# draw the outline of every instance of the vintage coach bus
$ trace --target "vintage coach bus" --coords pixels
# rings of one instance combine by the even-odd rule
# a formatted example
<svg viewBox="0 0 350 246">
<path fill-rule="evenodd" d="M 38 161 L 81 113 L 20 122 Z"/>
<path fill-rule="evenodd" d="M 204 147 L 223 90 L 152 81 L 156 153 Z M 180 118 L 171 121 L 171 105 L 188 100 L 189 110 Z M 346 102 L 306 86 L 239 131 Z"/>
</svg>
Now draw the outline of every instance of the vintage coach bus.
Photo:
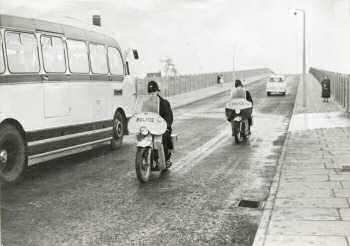
<svg viewBox="0 0 350 246">
<path fill-rule="evenodd" d="M 97 27 L 83 29 L 78 27 L 33 19 L 12 16 L 0 15 L 0 178 L 6 182 L 14 182 L 21 177 L 27 166 L 55 158 L 89 149 L 102 143 L 109 142 L 114 149 L 120 146 L 127 128 L 127 120 L 133 113 L 136 96 L 135 85 L 118 44 L 114 39 L 102 33 L 96 31 Z M 137 53 L 133 52 L 137 60 Z"/>
</svg>

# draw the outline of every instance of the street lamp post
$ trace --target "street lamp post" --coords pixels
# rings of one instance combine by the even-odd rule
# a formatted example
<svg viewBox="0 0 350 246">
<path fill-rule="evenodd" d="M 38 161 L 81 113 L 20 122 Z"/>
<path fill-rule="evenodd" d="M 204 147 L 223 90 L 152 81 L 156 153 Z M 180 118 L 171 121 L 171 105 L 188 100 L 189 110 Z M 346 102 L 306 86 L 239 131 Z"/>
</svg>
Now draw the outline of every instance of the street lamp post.
<svg viewBox="0 0 350 246">
<path fill-rule="evenodd" d="M 303 107 L 306 107 L 307 103 L 306 96 L 307 91 L 306 84 L 306 14 L 305 10 L 301 9 L 297 9 L 294 11 L 294 15 L 297 15 L 298 12 L 301 12 L 303 16 L 303 59 L 303 71 L 302 75 L 303 91 Z"/>
<path fill-rule="evenodd" d="M 235 53 L 233 56 L 233 83 L 236 79 L 235 65 Z"/>
<path fill-rule="evenodd" d="M 237 56 L 236 58 L 237 53 L 236 55 L 237 51 L 237 45 L 235 42 L 234 46 L 233 61 L 233 82 L 237 79 L 236 74 L 237 76 L 236 71 L 236 60 Z"/>
</svg>

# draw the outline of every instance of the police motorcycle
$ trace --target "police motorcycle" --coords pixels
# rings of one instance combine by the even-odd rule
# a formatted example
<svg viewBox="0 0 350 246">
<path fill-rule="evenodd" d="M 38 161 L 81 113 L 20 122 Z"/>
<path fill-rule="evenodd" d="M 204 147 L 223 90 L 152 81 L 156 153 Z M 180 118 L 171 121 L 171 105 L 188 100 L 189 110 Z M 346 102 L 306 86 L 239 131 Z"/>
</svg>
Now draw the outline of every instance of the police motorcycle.
<svg viewBox="0 0 350 246">
<path fill-rule="evenodd" d="M 249 117 L 252 113 L 253 104 L 247 100 L 243 98 L 239 98 L 237 99 L 233 99 L 226 104 L 225 108 L 225 112 L 227 120 L 231 123 L 232 131 L 232 136 L 234 136 L 236 145 L 237 144 L 239 144 L 243 142 L 248 140 L 250 133 L 250 128 L 248 120 Z"/>
<path fill-rule="evenodd" d="M 135 162 L 135 168 L 138 180 L 142 183 L 148 182 L 152 171 L 159 171 L 163 172 L 168 170 L 166 164 L 164 150 L 162 142 L 162 136 L 165 132 L 167 128 L 166 121 L 158 114 L 154 112 L 143 112 L 134 115 L 130 119 L 128 125 L 128 129 L 130 134 L 136 134 L 137 144 L 136 143 L 137 148 Z M 176 135 L 172 135 L 173 147 L 172 152 L 174 149 L 174 142 L 177 138 Z"/>
</svg>

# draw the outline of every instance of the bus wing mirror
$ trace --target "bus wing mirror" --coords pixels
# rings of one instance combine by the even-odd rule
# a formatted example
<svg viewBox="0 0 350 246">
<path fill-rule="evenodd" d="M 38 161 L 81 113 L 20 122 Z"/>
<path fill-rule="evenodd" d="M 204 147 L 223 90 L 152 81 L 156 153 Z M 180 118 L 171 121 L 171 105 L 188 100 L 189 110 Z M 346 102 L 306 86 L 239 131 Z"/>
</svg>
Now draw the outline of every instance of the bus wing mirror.
<svg viewBox="0 0 350 246">
<path fill-rule="evenodd" d="M 133 49 L 133 55 L 135 60 L 138 60 L 139 59 L 139 55 L 137 50 L 135 49 Z"/>
</svg>

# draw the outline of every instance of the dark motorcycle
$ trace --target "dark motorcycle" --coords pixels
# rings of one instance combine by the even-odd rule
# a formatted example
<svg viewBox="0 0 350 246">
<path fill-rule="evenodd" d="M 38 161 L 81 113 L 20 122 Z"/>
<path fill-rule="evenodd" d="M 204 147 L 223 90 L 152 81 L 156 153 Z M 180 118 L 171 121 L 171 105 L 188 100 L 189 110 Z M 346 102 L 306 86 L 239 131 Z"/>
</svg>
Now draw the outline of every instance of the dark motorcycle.
<svg viewBox="0 0 350 246">
<path fill-rule="evenodd" d="M 232 136 L 234 136 L 236 144 L 239 144 L 245 141 L 249 138 L 250 132 L 250 128 L 248 120 L 252 113 L 252 103 L 244 99 L 234 99 L 232 100 L 226 104 L 225 112 L 227 120 L 231 123 L 232 131 Z"/>
</svg>

